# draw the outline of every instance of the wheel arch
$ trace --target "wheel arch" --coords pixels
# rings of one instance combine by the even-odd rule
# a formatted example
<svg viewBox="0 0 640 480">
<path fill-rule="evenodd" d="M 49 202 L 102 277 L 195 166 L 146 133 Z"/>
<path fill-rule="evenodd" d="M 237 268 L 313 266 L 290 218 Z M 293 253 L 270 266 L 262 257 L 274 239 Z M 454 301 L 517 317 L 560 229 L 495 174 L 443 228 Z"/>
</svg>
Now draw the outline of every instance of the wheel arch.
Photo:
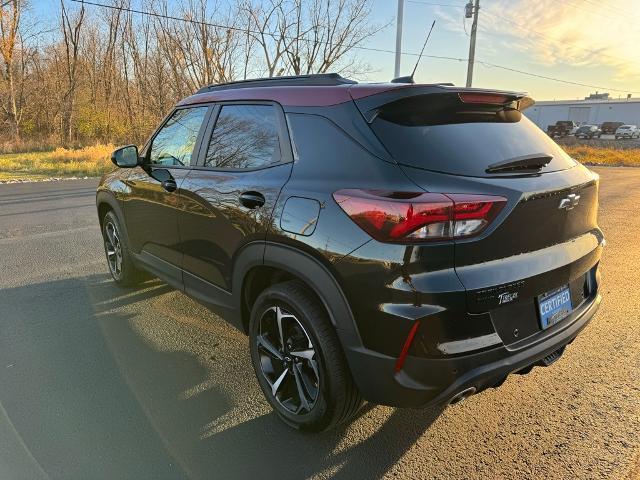
<svg viewBox="0 0 640 480">
<path fill-rule="evenodd" d="M 236 297 L 244 331 L 248 331 L 249 310 L 248 297 L 256 298 L 260 291 L 277 281 L 297 279 L 303 282 L 318 298 L 325 308 L 333 325 L 337 332 L 343 347 L 361 345 L 361 340 L 348 302 L 334 275 L 321 261 L 309 254 L 291 246 L 268 242 L 265 244 L 254 244 L 245 248 L 239 258 L 234 269 L 233 291 L 239 293 Z"/>
<path fill-rule="evenodd" d="M 103 190 L 99 190 L 96 195 L 96 204 L 99 222 L 101 230 L 103 226 L 102 224 L 104 216 L 109 211 L 113 211 L 119 220 L 120 225 L 124 232 L 128 236 L 128 232 L 123 209 L 120 202 L 113 193 Z"/>
</svg>

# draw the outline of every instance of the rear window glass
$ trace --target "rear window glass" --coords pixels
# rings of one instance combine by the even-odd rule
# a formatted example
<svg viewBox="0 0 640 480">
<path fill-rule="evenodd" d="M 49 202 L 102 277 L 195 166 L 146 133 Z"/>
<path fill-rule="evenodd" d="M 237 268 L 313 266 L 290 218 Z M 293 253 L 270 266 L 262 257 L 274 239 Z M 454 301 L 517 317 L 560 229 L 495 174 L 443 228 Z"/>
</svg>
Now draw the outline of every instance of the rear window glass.
<svg viewBox="0 0 640 480">
<path fill-rule="evenodd" d="M 280 158 L 280 151 L 277 121 L 275 107 L 271 105 L 224 105 L 218 117 L 210 140 L 205 160 L 205 167 L 244 169 L 263 167 L 278 162 Z"/>
<path fill-rule="evenodd" d="M 383 106 L 372 124 L 372 129 L 397 161 L 402 164 L 440 172 L 473 176 L 487 176 L 486 170 L 490 165 L 526 155 L 545 154 L 554 158 L 541 172 L 555 171 L 572 167 L 575 163 L 559 146 L 520 112 L 510 106 L 462 103 L 456 94 L 411 96 Z"/>
</svg>

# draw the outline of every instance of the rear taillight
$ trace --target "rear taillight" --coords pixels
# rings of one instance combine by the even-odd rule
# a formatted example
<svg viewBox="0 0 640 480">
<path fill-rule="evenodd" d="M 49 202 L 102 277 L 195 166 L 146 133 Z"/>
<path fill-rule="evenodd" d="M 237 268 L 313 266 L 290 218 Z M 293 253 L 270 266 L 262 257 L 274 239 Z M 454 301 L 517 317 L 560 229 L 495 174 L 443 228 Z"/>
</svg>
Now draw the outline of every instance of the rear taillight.
<svg viewBox="0 0 640 480">
<path fill-rule="evenodd" d="M 446 240 L 473 236 L 483 231 L 496 216 L 506 203 L 506 198 L 497 196 L 460 194 L 394 192 L 370 190 L 350 189 L 335 192 L 333 196 L 338 204 L 354 222 L 375 239 L 385 242 L 412 242 Z"/>
</svg>

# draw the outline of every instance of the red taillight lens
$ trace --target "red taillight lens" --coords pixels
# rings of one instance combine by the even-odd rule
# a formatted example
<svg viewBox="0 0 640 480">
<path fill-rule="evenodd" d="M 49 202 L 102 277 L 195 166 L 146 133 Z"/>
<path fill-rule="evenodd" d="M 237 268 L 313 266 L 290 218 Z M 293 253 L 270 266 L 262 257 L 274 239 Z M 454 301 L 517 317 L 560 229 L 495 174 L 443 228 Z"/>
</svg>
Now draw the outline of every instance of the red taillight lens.
<svg viewBox="0 0 640 480">
<path fill-rule="evenodd" d="M 467 237 L 480 233 L 495 217 L 507 201 L 503 197 L 479 195 L 372 191 L 351 189 L 334 192 L 334 199 L 353 221 L 375 239 L 385 242 L 412 242 L 442 240 Z"/>
</svg>

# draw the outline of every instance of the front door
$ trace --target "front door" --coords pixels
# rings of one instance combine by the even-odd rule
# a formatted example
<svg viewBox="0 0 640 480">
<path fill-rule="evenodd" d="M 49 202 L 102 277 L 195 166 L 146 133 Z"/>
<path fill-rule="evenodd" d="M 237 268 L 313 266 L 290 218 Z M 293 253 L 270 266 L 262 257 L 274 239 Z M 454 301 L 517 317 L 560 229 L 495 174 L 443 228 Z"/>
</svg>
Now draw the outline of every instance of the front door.
<svg viewBox="0 0 640 480">
<path fill-rule="evenodd" d="M 192 159 L 195 163 L 200 136 L 205 127 L 205 120 L 210 107 L 206 106 L 177 109 L 165 122 L 142 153 L 145 158 L 144 166 L 134 169 L 126 182 L 130 190 L 124 205 L 124 210 L 131 249 L 155 273 L 177 287 L 182 287 L 182 276 L 180 270 L 182 262 L 182 254 L 179 248 L 178 221 L 178 213 L 179 198 L 182 184 L 189 171 Z"/>
<path fill-rule="evenodd" d="M 275 204 L 281 189 L 288 179 L 292 168 L 292 156 L 283 112 L 279 105 L 268 103 L 248 104 L 226 103 L 216 107 L 204 138 L 198 167 L 193 169 L 182 185 L 181 210 L 179 227 L 182 245 L 185 291 L 224 309 L 231 288 L 233 260 L 242 247 L 254 241 L 264 242 Z"/>
</svg>

